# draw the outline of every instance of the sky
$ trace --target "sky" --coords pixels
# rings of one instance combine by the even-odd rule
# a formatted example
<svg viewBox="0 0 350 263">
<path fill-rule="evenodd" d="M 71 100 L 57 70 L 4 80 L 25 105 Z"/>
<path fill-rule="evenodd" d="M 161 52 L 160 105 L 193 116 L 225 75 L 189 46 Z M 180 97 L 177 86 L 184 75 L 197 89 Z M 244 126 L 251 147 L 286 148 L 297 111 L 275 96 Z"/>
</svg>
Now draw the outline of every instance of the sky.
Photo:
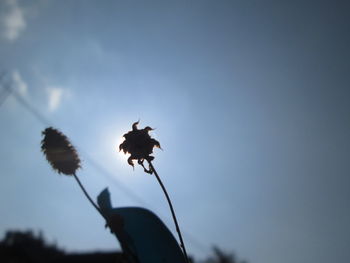
<svg viewBox="0 0 350 263">
<path fill-rule="evenodd" d="M 348 262 L 350 258 L 350 212 L 348 203 L 350 199 L 350 105 L 349 101 L 350 35 L 349 4 L 345 1 L 229 1 L 219 0 L 181 1 L 110 1 L 6 0 L 0 2 L 0 71 L 2 75 L 0 91 L 0 121 L 1 125 L 0 150 L 0 237 L 11 229 L 42 231 L 49 242 L 69 251 L 108 250 L 119 249 L 119 244 L 104 226 L 103 220 L 86 199 L 73 178 L 57 174 L 51 168 L 40 151 L 41 131 L 51 125 L 67 135 L 79 152 L 83 167 L 77 174 L 91 195 L 95 197 L 108 186 L 114 207 L 140 206 L 154 211 L 176 235 L 168 206 L 156 179 L 137 166 L 134 171 L 117 149 L 123 134 L 130 130 L 133 122 L 140 120 L 140 127 L 153 126 L 152 136 L 160 142 L 163 150 L 155 150 L 154 164 L 172 199 L 188 252 L 197 259 L 203 259 L 211 253 L 211 247 L 215 245 L 251 263 L 271 263 Z M 12 87 L 9 95 L 4 87 Z"/>
</svg>

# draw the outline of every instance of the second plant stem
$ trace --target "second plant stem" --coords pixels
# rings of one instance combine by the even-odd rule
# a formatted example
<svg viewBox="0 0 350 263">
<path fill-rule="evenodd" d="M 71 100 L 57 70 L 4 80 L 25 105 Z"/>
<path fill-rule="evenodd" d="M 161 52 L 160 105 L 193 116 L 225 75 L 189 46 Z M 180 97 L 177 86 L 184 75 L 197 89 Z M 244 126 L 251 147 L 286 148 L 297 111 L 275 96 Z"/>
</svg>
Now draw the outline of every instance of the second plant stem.
<svg viewBox="0 0 350 263">
<path fill-rule="evenodd" d="M 77 176 L 76 175 L 74 172 L 73 176 L 82 190 L 85 195 L 90 202 L 101 215 L 102 217 L 106 219 L 107 222 L 107 218 L 104 215 L 100 209 L 94 202 L 87 192 Z"/>
<path fill-rule="evenodd" d="M 184 256 L 187 263 L 189 263 L 189 262 L 186 250 L 183 239 L 181 233 L 173 207 L 169 196 L 165 187 L 160 178 L 151 161 L 148 161 L 150 169 L 154 174 L 158 181 L 165 195 L 169 205 L 172 215 L 176 228 L 179 238 L 181 247 L 183 251 Z"/>
</svg>

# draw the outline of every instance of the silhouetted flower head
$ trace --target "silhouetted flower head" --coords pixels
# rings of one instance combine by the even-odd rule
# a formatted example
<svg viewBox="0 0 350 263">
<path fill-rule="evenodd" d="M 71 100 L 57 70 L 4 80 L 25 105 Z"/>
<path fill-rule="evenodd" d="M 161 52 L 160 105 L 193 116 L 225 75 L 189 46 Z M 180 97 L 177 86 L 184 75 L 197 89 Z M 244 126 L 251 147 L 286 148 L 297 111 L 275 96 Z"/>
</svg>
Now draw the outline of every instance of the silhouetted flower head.
<svg viewBox="0 0 350 263">
<path fill-rule="evenodd" d="M 62 173 L 67 175 L 71 175 L 75 174 L 76 170 L 81 167 L 80 164 L 80 160 L 76 150 L 65 135 L 59 131 L 51 127 L 45 129 L 42 133 L 44 137 L 41 143 L 41 148 L 51 166 L 55 170 L 59 173 Z"/>
<path fill-rule="evenodd" d="M 131 155 L 128 159 L 128 163 L 134 167 L 133 160 L 137 160 L 139 164 L 143 166 L 146 172 L 152 173 L 151 171 L 146 169 L 143 165 L 143 161 L 146 160 L 150 162 L 155 158 L 149 154 L 153 154 L 153 148 L 156 147 L 161 148 L 159 142 L 151 137 L 148 132 L 154 129 L 148 126 L 143 129 L 138 129 L 137 126 L 139 122 L 135 122 L 132 126 L 132 130 L 122 136 L 126 139 L 119 146 L 119 151 L 123 150 L 124 154 L 128 153 Z"/>
</svg>

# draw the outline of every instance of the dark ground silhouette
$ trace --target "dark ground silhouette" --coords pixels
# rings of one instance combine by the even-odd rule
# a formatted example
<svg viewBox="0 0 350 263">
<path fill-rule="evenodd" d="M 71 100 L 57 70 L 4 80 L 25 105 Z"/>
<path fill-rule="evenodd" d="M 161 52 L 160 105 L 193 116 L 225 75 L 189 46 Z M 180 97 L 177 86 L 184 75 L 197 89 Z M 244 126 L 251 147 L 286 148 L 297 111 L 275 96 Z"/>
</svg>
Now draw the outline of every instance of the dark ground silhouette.
<svg viewBox="0 0 350 263">
<path fill-rule="evenodd" d="M 8 231 L 0 242 L 0 262 L 3 263 L 84 263 L 91 263 L 95 262 L 102 263 L 128 263 L 126 256 L 121 252 L 116 251 L 114 252 L 98 252 L 76 253 L 67 253 L 55 245 L 47 244 L 41 232 L 36 236 L 32 231 Z M 213 247 L 213 256 L 212 256 L 202 262 L 203 263 L 245 263 L 245 261 L 238 261 L 233 253 L 226 253 L 217 247 Z M 192 258 L 191 262 L 195 262 Z"/>
<path fill-rule="evenodd" d="M 18 231 L 8 231 L 3 239 L 0 243 L 0 263 L 51 263 L 61 262 L 74 263 L 86 262 L 115 263 L 126 263 L 124 256 L 121 252 L 100 252 L 78 253 L 66 253 L 61 249 L 54 245 L 48 245 L 43 238 L 42 234 L 36 235 L 31 231 L 22 232 Z"/>
</svg>

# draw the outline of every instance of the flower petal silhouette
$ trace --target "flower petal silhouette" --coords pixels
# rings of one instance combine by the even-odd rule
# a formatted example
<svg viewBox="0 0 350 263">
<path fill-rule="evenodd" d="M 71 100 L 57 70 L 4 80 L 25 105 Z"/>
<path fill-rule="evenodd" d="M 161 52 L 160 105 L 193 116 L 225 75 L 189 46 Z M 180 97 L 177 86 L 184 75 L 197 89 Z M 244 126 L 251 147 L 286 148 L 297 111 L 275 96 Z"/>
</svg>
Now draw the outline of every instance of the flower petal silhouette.
<svg viewBox="0 0 350 263">
<path fill-rule="evenodd" d="M 149 131 L 154 130 L 148 126 L 143 129 L 138 129 L 137 125 L 139 124 L 139 120 L 132 125 L 132 130 L 122 136 L 126 139 L 119 145 L 119 151 L 123 151 L 125 154 L 129 152 L 130 156 L 128 159 L 128 164 L 134 167 L 133 160 L 137 160 L 140 165 L 148 172 L 150 173 L 150 170 L 147 170 L 143 165 L 144 160 L 151 161 L 155 158 L 151 155 L 153 152 L 154 147 L 161 148 L 160 143 L 149 135 Z"/>
</svg>

